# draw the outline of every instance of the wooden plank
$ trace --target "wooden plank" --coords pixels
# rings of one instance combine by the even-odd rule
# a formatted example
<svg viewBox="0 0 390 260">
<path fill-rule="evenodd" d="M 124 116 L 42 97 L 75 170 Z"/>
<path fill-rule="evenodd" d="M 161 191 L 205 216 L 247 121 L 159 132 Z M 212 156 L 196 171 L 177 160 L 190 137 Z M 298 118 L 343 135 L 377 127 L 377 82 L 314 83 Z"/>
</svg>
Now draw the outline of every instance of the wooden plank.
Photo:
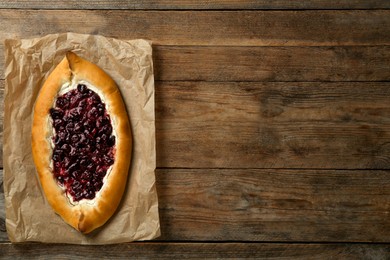
<svg viewBox="0 0 390 260">
<path fill-rule="evenodd" d="M 167 240 L 227 240 L 264 241 L 342 241 L 389 242 L 390 225 L 389 221 L 390 199 L 390 189 L 389 171 L 347 171 L 281 170 L 205 169 L 162 169 L 157 171 L 157 187 L 159 198 L 162 239 Z"/>
<path fill-rule="evenodd" d="M 0 2 L 0 8 L 25 9 L 127 9 L 134 10 L 143 9 L 162 10 L 160 9 L 179 10 L 193 9 L 200 10 L 215 10 L 238 9 L 247 9 L 251 10 L 262 9 L 294 9 L 298 10 L 311 9 L 377 9 L 390 8 L 390 3 L 386 0 L 376 0 L 372 1 L 360 0 L 356 0 L 352 1 L 348 0 L 335 1 L 319 0 L 302 0 L 298 1 L 282 0 L 242 0 L 238 1 L 226 0 L 210 1 L 188 0 L 170 0 L 148 1 L 144 0 L 132 1 L 121 1 L 117 0 L 107 1 L 82 1 L 70 0 L 66 1 L 58 0 L 54 0 L 49 2 L 45 1 L 19 0 L 10 0 Z"/>
<path fill-rule="evenodd" d="M 230 258 L 239 259 L 244 258 L 255 259 L 272 258 L 303 259 L 372 259 L 383 260 L 388 258 L 390 254 L 390 246 L 387 244 L 289 244 L 267 243 L 182 243 L 143 242 L 139 243 L 133 243 L 98 246 L 62 245 L 34 244 L 12 244 L 6 243 L 0 244 L 0 255 L 13 259 L 17 259 L 56 258 L 54 259 L 70 258 L 97 259 L 130 258 L 134 257 L 138 259 L 221 259 Z"/>
<path fill-rule="evenodd" d="M 388 103 L 390 99 L 390 82 L 372 83 L 364 82 L 346 83 L 278 83 L 172 82 L 157 82 L 156 91 L 157 166 L 162 167 L 273 168 L 356 168 L 381 169 L 390 167 L 390 108 Z"/>
<path fill-rule="evenodd" d="M 208 47 L 156 46 L 154 50 L 155 74 L 157 80 L 188 80 L 211 81 L 387 81 L 390 77 L 390 46 L 369 46 L 317 47 Z"/>
<path fill-rule="evenodd" d="M 390 10 L 331 11 L 327 10 L 323 11 L 225 11 L 221 12 L 213 11 L 152 11 L 94 10 L 11 10 L 1 9 L 0 14 L 0 38 L 27 38 L 46 35 L 52 33 L 58 33 L 71 31 L 80 33 L 97 34 L 123 39 L 143 38 L 151 40 L 158 45 L 189 45 L 248 46 L 323 46 L 346 45 L 390 45 Z"/>
<path fill-rule="evenodd" d="M 390 46 L 348 46 L 326 47 L 249 47 L 181 46 L 154 46 L 154 54 L 155 79 L 167 81 L 274 81 L 386 81 L 390 78 Z M 4 68 L 4 53 L 0 52 L 0 68 Z M 1 76 L 4 77 L 2 69 Z"/>
<path fill-rule="evenodd" d="M 354 169 L 359 168 L 374 169 L 388 169 L 390 165 L 390 109 L 388 103 L 390 99 L 390 82 L 308 83 L 269 83 L 252 82 L 248 83 L 216 82 L 166 82 L 156 81 L 156 121 L 157 163 L 158 167 L 184 167 L 207 168 L 213 167 L 228 168 L 323 168 Z M 0 101 L 3 100 L 4 81 L 0 81 Z M 0 109 L 0 129 L 2 129 L 3 110 Z"/>
<path fill-rule="evenodd" d="M 390 165 L 390 154 L 389 150 L 390 136 L 390 128 L 388 124 L 384 126 L 364 124 L 343 124 L 319 123 L 311 122 L 307 124 L 301 122 L 297 126 L 295 122 L 283 123 L 273 123 L 269 125 L 265 122 L 187 122 L 171 122 L 157 121 L 157 164 L 162 167 L 227 168 L 279 168 L 360 169 L 388 169 Z"/>
<path fill-rule="evenodd" d="M 390 203 L 390 171 L 381 171 L 315 170 L 288 170 L 284 169 L 272 170 L 250 169 L 156 169 L 156 182 L 159 199 L 159 209 L 162 235 L 158 240 L 169 241 L 226 241 L 325 242 L 389 242 L 390 225 L 389 221 Z M 0 236 L 1 241 L 8 241 L 2 228 Z M 4 209 L 4 202 L 1 201 L 0 209 Z M 4 224 L 4 215 L 0 215 L 0 219 Z"/>
</svg>

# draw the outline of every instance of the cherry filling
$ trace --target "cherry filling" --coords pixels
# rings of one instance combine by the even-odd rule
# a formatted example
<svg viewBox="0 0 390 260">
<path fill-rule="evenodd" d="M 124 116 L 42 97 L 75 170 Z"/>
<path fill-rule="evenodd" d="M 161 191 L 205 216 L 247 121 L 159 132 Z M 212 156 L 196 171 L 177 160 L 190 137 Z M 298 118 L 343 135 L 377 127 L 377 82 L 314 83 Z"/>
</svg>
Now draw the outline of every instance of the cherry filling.
<svg viewBox="0 0 390 260">
<path fill-rule="evenodd" d="M 54 176 L 60 185 L 66 188 L 66 193 L 71 195 L 74 201 L 79 201 L 83 199 L 93 199 L 103 184 L 103 179 L 109 168 L 114 162 L 115 144 L 115 137 L 112 133 L 112 127 L 110 117 L 107 112 L 104 104 L 101 100 L 98 94 L 88 88 L 83 84 L 78 84 L 77 88 L 66 93 L 58 97 L 54 108 L 49 109 L 55 131 L 53 138 L 54 145 L 52 158 Z"/>
</svg>

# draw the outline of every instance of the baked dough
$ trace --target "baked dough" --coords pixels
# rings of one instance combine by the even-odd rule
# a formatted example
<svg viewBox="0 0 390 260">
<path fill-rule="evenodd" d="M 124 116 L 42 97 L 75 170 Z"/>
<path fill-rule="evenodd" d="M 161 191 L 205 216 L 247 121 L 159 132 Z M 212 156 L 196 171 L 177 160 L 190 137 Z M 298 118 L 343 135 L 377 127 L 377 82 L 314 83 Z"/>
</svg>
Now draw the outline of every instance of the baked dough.
<svg viewBox="0 0 390 260">
<path fill-rule="evenodd" d="M 57 214 L 61 216 L 63 220 L 79 231 L 86 234 L 103 225 L 116 211 L 124 192 L 131 160 L 132 144 L 132 139 L 129 119 L 119 90 L 112 78 L 96 65 L 81 58 L 72 52 L 68 52 L 65 57 L 50 74 L 41 89 L 35 104 L 32 131 L 32 153 L 42 188 L 49 203 Z M 63 187 L 58 183 L 53 174 L 53 163 L 52 159 L 53 149 L 53 123 L 49 112 L 54 106 L 59 93 L 66 86 L 77 85 L 78 81 L 85 83 L 98 93 L 111 119 L 111 124 L 116 137 L 114 162 L 107 173 L 103 181 L 103 185 L 92 200 L 83 200 L 75 202 L 67 195 Z"/>
</svg>

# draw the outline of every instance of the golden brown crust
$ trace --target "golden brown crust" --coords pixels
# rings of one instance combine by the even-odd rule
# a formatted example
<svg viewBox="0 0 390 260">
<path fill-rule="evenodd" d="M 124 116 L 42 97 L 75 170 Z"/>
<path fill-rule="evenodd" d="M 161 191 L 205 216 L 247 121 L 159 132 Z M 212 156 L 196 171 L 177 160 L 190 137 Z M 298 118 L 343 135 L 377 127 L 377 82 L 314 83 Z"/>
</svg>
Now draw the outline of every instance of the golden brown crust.
<svg viewBox="0 0 390 260">
<path fill-rule="evenodd" d="M 32 150 L 34 160 L 42 187 L 48 201 L 55 211 L 69 224 L 81 232 L 88 233 L 101 226 L 112 216 L 119 204 L 125 188 L 130 162 L 132 146 L 132 140 L 130 126 L 125 106 L 118 88 L 113 80 L 101 69 L 97 66 L 79 57 L 72 52 L 68 52 L 65 57 L 49 76 L 44 84 L 36 101 L 34 109 L 34 116 L 32 130 Z M 76 82 L 85 81 L 96 87 L 102 93 L 104 102 L 107 104 L 107 110 L 111 117 L 114 130 L 116 133 L 116 147 L 115 160 L 111 171 L 108 175 L 99 193 L 93 201 L 93 204 L 85 203 L 80 203 L 72 205 L 54 178 L 50 165 L 51 161 L 52 150 L 50 141 L 51 135 L 51 125 L 49 119 L 49 110 L 53 107 L 57 96 L 63 84 L 72 80 Z"/>
</svg>

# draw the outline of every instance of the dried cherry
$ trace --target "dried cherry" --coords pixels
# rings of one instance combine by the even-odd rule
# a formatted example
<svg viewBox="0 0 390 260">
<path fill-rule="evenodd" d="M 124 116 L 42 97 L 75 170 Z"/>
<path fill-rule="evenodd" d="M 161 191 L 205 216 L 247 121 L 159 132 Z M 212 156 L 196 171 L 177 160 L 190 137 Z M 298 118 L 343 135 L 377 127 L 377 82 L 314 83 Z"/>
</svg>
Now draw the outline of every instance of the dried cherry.
<svg viewBox="0 0 390 260">
<path fill-rule="evenodd" d="M 93 199 L 96 195 L 103 185 L 103 180 L 110 166 L 114 163 L 115 145 L 115 137 L 112 133 L 112 127 L 110 117 L 104 104 L 98 94 L 91 90 L 84 84 L 78 84 L 77 88 L 69 91 L 57 98 L 54 108 L 50 109 L 49 113 L 52 119 L 55 132 L 53 138 L 54 146 L 52 155 L 54 176 L 57 180 L 66 190 L 66 192 L 72 196 L 74 201 L 79 201 L 83 199 Z"/>
</svg>

